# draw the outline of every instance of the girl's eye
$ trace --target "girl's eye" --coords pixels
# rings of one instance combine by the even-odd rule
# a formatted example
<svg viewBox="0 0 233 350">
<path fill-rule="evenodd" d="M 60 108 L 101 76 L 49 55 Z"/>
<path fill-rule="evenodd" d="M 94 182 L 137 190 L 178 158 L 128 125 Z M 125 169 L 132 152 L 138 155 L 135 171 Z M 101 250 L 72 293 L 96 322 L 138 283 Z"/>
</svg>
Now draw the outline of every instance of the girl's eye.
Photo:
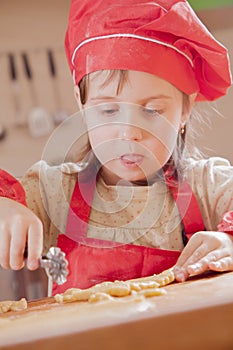
<svg viewBox="0 0 233 350">
<path fill-rule="evenodd" d="M 101 114 L 105 116 L 114 116 L 119 110 L 120 109 L 116 106 L 112 105 L 103 105 L 101 108 Z"/>
<path fill-rule="evenodd" d="M 106 115 L 111 116 L 115 114 L 115 112 L 116 114 L 118 110 L 116 109 L 106 109 L 102 110 L 102 113 Z"/>
<path fill-rule="evenodd" d="M 162 114 L 163 112 L 164 111 L 152 108 L 143 108 L 143 112 L 147 114 L 148 115 L 153 116 L 157 116 Z"/>
</svg>

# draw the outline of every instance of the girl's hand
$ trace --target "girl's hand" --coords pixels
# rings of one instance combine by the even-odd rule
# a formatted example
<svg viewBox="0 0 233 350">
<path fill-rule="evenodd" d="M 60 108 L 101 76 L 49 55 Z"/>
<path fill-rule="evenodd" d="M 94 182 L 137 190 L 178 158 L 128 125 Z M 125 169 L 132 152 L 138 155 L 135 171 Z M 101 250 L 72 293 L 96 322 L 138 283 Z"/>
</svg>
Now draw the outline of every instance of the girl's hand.
<svg viewBox="0 0 233 350">
<path fill-rule="evenodd" d="M 42 252 L 43 236 L 43 231 L 42 224 L 38 217 L 29 209 L 20 203 L 4 197 L 0 197 L 0 266 L 6 269 L 10 268 L 14 270 L 20 270 L 24 265 L 24 251 L 27 243 L 28 258 L 27 259 L 27 265 L 30 270 L 34 270 L 39 267 L 39 258 Z"/>
<path fill-rule="evenodd" d="M 190 239 L 187 245 L 182 252 L 174 268 L 174 272 L 176 280 L 181 282 L 186 280 L 190 275 L 197 275 L 203 273 L 208 270 L 218 271 L 220 272 L 233 270 L 233 237 L 223 232 L 203 231 L 194 234 Z"/>
</svg>

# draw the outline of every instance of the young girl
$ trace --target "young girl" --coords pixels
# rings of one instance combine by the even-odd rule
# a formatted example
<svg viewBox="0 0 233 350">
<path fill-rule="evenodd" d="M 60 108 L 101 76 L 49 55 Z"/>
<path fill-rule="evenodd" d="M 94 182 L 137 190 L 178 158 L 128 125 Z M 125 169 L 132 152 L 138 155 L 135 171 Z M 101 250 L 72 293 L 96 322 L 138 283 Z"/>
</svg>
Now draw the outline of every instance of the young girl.
<svg viewBox="0 0 233 350">
<path fill-rule="evenodd" d="M 27 205 L 33 212 L 24 207 L 19 209 L 14 202 L 9 200 L 4 204 L 5 212 L 0 214 L 1 227 L 0 262 L 3 267 L 19 268 L 23 267 L 23 253 L 26 242 L 28 246 L 28 268 L 37 268 L 42 245 L 45 252 L 53 245 L 57 245 L 66 253 L 70 271 L 67 282 L 62 286 L 54 286 L 54 293 L 63 291 L 69 287 L 85 288 L 106 280 L 122 280 L 154 274 L 173 266 L 177 281 L 184 281 L 191 275 L 200 274 L 208 270 L 221 271 L 233 270 L 233 169 L 227 160 L 216 158 L 196 160 L 192 151 L 186 144 L 186 133 L 196 101 L 212 101 L 224 95 L 231 84 L 228 55 L 226 49 L 216 41 L 199 20 L 186 1 L 107 0 L 72 0 L 66 39 L 66 49 L 68 60 L 74 79 L 74 89 L 80 112 L 77 117 L 77 122 L 84 123 L 87 135 L 87 142 L 81 150 L 77 162 L 51 167 L 43 160 L 29 170 L 22 181 L 27 195 Z M 43 223 L 43 238 L 41 228 L 35 214 Z"/>
</svg>

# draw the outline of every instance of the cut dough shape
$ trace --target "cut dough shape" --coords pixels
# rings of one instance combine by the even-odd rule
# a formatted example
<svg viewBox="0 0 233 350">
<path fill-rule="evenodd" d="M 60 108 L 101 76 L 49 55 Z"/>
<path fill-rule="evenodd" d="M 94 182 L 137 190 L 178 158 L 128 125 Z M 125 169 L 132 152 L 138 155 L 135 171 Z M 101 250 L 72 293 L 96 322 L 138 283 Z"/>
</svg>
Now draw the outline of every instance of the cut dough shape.
<svg viewBox="0 0 233 350">
<path fill-rule="evenodd" d="M 79 301 L 85 301 L 94 302 L 104 300 L 110 300 L 114 297 L 123 297 L 131 295 L 135 296 L 138 294 L 145 297 L 149 297 L 161 295 L 165 294 L 166 292 L 162 287 L 168 284 L 173 282 L 175 278 L 172 269 L 168 269 L 157 275 L 156 274 L 151 276 L 124 281 L 103 282 L 92 287 L 87 289 L 72 288 L 68 289 L 62 294 L 56 294 L 54 297 L 57 303 L 63 303 Z"/>
<path fill-rule="evenodd" d="M 9 311 L 19 311 L 27 309 L 27 302 L 25 298 L 23 298 L 18 301 L 0 301 L 0 313 L 5 313 Z"/>
</svg>

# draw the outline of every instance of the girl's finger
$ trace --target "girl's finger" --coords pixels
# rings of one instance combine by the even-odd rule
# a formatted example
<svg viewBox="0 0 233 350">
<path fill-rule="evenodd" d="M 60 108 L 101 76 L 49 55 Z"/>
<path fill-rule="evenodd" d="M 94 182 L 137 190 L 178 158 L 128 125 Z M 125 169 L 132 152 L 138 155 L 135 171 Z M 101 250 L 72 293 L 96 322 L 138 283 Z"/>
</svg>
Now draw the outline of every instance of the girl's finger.
<svg viewBox="0 0 233 350">
<path fill-rule="evenodd" d="M 223 248 L 221 249 L 217 249 L 212 251 L 205 256 L 196 263 L 192 264 L 187 266 L 187 270 L 189 274 L 198 274 L 210 269 L 210 267 L 209 267 L 211 263 L 216 262 L 228 256 L 229 254 L 228 250 Z"/>
<path fill-rule="evenodd" d="M 209 267 L 205 260 L 203 260 L 205 259 L 201 260 L 195 264 L 189 265 L 187 267 L 187 271 L 189 275 L 194 275 L 192 276 L 197 275 L 203 273 L 208 270 L 209 270 Z"/>
<path fill-rule="evenodd" d="M 179 266 L 186 266 L 197 262 L 210 252 L 215 250 L 221 246 L 222 246 L 223 239 L 224 240 L 229 239 L 225 233 L 217 232 L 209 232 L 201 231 L 193 235 L 181 254 L 177 262 L 178 267 Z"/>
<path fill-rule="evenodd" d="M 218 265 L 218 262 L 225 258 L 229 256 L 229 253 L 227 249 L 217 249 L 207 254 L 204 258 L 200 259 L 197 263 L 193 264 L 187 266 L 187 271 L 190 275 L 194 275 L 202 273 L 210 269 L 211 269 L 211 264 L 214 263 Z"/>
<path fill-rule="evenodd" d="M 28 258 L 27 265 L 30 270 L 34 270 L 39 267 L 39 259 L 42 253 L 43 245 L 43 229 L 41 221 L 37 218 L 30 226 L 28 232 Z"/>
<path fill-rule="evenodd" d="M 208 254 L 206 256 L 203 260 L 209 265 L 210 263 L 219 261 L 219 260 L 229 256 L 229 249 L 227 248 L 220 248 L 222 249 L 218 249 L 214 250 Z"/>
<path fill-rule="evenodd" d="M 0 266 L 1 266 L 5 269 L 9 269 L 10 267 L 9 255 L 10 249 L 10 236 L 8 228 L 2 227 L 1 230 L 0 250 Z"/>
<path fill-rule="evenodd" d="M 188 271 L 187 273 L 186 269 L 177 267 L 175 266 L 173 269 L 173 270 L 175 277 L 176 281 L 179 282 L 184 282 L 189 276 Z"/>
<path fill-rule="evenodd" d="M 176 265 L 180 267 L 184 267 L 184 268 L 190 265 L 194 264 L 198 262 L 209 253 L 209 248 L 205 243 L 199 242 L 197 242 L 201 244 L 200 245 L 192 244 L 184 250 L 181 255 Z"/>
<path fill-rule="evenodd" d="M 27 232 L 27 228 L 24 224 L 24 222 L 19 219 L 20 220 L 16 220 L 12 226 L 11 231 L 10 253 L 10 266 L 13 270 L 17 270 L 21 269 L 24 265 L 24 251 L 26 243 Z"/>
<path fill-rule="evenodd" d="M 202 241 L 202 237 L 196 233 L 190 240 L 183 250 L 179 258 L 178 259 L 176 266 L 183 267 L 185 264 L 188 260 L 201 245 L 203 240 Z"/>
<path fill-rule="evenodd" d="M 209 269 L 220 272 L 227 271 L 233 271 L 233 258 L 229 256 L 227 256 L 215 262 L 213 262 L 209 263 Z"/>
</svg>

